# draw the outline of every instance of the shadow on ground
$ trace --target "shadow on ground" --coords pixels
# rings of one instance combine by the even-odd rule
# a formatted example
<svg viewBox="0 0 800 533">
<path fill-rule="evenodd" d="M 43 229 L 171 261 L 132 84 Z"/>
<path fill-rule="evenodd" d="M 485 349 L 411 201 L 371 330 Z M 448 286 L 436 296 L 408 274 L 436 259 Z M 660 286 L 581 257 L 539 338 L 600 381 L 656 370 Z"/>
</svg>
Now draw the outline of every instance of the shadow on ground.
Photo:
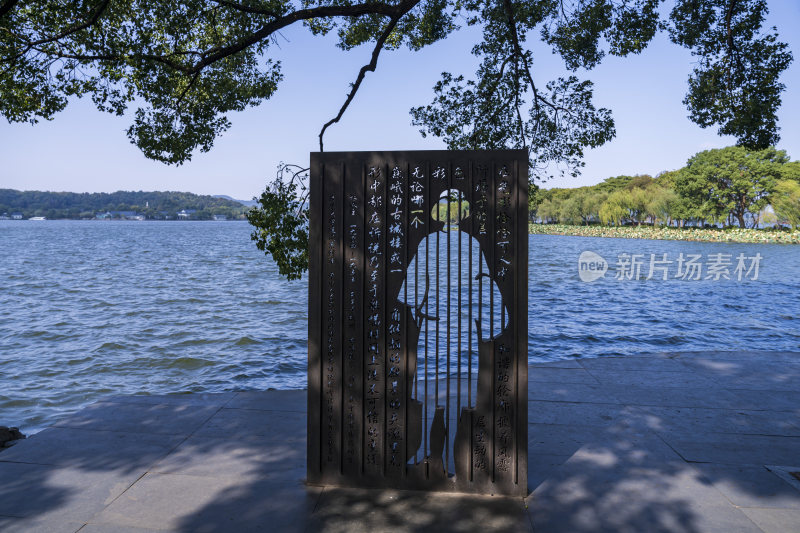
<svg viewBox="0 0 800 533">
<path fill-rule="evenodd" d="M 109 398 L 92 406 L 0 454 L 0 530 L 64 532 L 223 531 L 502 531 L 615 532 L 800 531 L 800 491 L 766 466 L 800 464 L 800 363 L 800 356 L 764 355 L 745 358 L 730 354 L 696 354 L 692 356 L 595 360 L 531 367 L 529 445 L 529 496 L 525 499 L 502 498 L 380 490 L 305 487 L 305 391 L 246 392 L 210 395 Z"/>
</svg>

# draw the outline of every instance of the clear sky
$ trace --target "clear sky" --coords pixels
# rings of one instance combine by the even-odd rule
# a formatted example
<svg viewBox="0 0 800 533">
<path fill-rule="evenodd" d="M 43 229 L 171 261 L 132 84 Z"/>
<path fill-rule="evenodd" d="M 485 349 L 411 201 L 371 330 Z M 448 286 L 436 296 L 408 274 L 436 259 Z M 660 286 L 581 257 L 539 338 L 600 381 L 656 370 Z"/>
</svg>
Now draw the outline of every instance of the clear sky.
<svg viewBox="0 0 800 533">
<path fill-rule="evenodd" d="M 230 115 L 233 127 L 218 139 L 210 153 L 196 153 L 191 162 L 177 167 L 147 160 L 123 133 L 132 119 L 99 113 L 88 99 L 76 100 L 52 121 L 34 125 L 0 123 L 0 188 L 86 192 L 109 192 L 117 190 L 176 190 L 207 194 L 224 194 L 246 200 L 261 192 L 281 161 L 307 164 L 309 152 L 318 150 L 318 135 L 321 125 L 337 113 L 359 68 L 370 59 L 371 45 L 345 53 L 334 47 L 332 38 L 313 37 L 299 25 L 285 31 L 281 48 L 272 47 L 270 56 L 282 60 L 284 79 L 275 95 L 260 106 Z M 714 128 L 703 130 L 688 120 L 682 101 L 693 59 L 687 50 L 674 46 L 662 33 L 641 55 L 624 58 L 607 57 L 599 67 L 577 75 L 595 82 L 595 106 L 611 108 L 616 121 L 617 137 L 602 147 L 587 152 L 582 177 L 551 180 L 546 186 L 572 187 L 597 183 L 608 177 L 622 174 L 655 173 L 680 167 L 697 151 L 731 145 L 735 140 L 718 136 Z M 434 138 L 424 139 L 410 123 L 409 108 L 431 102 L 433 86 L 443 70 L 472 76 L 477 63 L 469 51 L 479 35 L 474 29 L 464 29 L 443 41 L 418 52 L 403 50 L 381 53 L 377 71 L 369 74 L 342 121 L 326 132 L 325 150 L 390 150 L 443 149 L 445 144 Z M 788 44 L 796 59 L 781 79 L 787 87 L 779 114 L 782 139 L 779 145 L 794 159 L 800 159 L 800 6 L 797 0 L 769 0 L 768 26 L 777 26 L 781 39 Z M 543 46 L 535 46 L 535 74 L 540 84 L 565 73 L 562 63 Z"/>
</svg>

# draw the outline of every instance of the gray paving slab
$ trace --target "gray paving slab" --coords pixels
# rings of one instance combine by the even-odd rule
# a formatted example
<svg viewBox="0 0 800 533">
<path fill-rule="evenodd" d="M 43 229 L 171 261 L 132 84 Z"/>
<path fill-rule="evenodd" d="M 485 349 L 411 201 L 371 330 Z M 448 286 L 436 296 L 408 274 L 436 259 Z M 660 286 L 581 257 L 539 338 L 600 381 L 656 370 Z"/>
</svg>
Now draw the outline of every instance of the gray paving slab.
<svg viewBox="0 0 800 533">
<path fill-rule="evenodd" d="M 800 532 L 800 511 L 796 510 L 780 509 L 769 509 L 743 508 L 742 511 L 765 533 L 795 533 Z"/>
<path fill-rule="evenodd" d="M 709 378 L 698 374 L 690 370 L 672 371 L 630 370 L 625 371 L 614 369 L 593 368 L 588 371 L 603 385 L 644 387 L 653 388 L 700 388 L 717 387 L 718 383 Z"/>
<path fill-rule="evenodd" d="M 788 390 L 797 390 L 800 379 L 800 363 L 777 362 L 772 360 L 754 359 L 746 359 L 729 360 L 714 358 L 683 358 L 676 360 L 686 367 L 700 374 L 719 379 L 734 380 L 745 378 L 751 378 L 765 381 L 778 390 L 783 390 L 783 385 L 788 384 L 792 385 Z"/>
<path fill-rule="evenodd" d="M 88 429 L 170 435 L 190 435 L 220 409 L 216 405 L 197 405 L 180 403 L 154 404 L 123 402 L 110 402 L 106 401 L 93 404 L 53 425 L 57 427 L 67 427 L 79 429 Z"/>
<path fill-rule="evenodd" d="M 306 390 L 270 390 L 268 391 L 243 391 L 236 393 L 234 397 L 227 403 L 225 407 L 230 408 L 236 408 L 301 412 L 305 413 L 307 410 L 308 394 Z"/>
<path fill-rule="evenodd" d="M 530 532 L 530 524 L 521 499 L 484 496 L 437 494 L 422 492 L 405 491 L 326 488 L 321 497 L 314 515 L 310 530 L 337 533 L 371 533 L 376 531 L 407 532 L 473 532 L 477 530 L 500 532 Z"/>
<path fill-rule="evenodd" d="M 307 427 L 306 417 L 303 413 L 280 411 L 266 411 L 255 409 L 244 409 L 222 408 L 204 423 L 194 434 L 198 436 L 213 437 L 238 438 L 257 437 L 271 439 L 278 442 L 306 443 L 305 434 Z"/>
<path fill-rule="evenodd" d="M 596 369 L 614 371 L 666 371 L 670 372 L 681 371 L 686 371 L 686 367 L 678 360 L 674 358 L 662 357 L 604 357 L 579 359 L 580 366 L 588 370 Z"/>
<path fill-rule="evenodd" d="M 57 519 L 48 520 L 44 520 L 36 518 L 21 518 L 0 516 L 0 530 L 4 533 L 75 533 L 85 525 L 81 522 L 69 522 Z"/>
<path fill-rule="evenodd" d="M 768 470 L 799 491 L 800 491 L 800 466 L 774 465 L 764 465 Z"/>
<path fill-rule="evenodd" d="M 710 376 L 717 381 L 724 381 L 727 388 L 757 390 L 780 391 L 787 391 L 800 392 L 800 365 L 795 365 L 784 363 L 761 363 L 757 361 L 736 361 L 733 370 L 729 369 L 725 375 L 718 374 Z"/>
<path fill-rule="evenodd" d="M 197 532 L 305 531 L 322 489 L 304 486 L 297 474 L 290 476 L 266 476 L 262 479 L 249 481 L 232 477 L 211 477 L 149 473 L 107 507 L 89 520 L 91 524 L 114 525 Z"/>
<path fill-rule="evenodd" d="M 648 456 L 658 457 L 662 459 L 676 460 L 680 459 L 678 454 L 656 434 L 636 427 L 629 427 L 622 424 L 602 427 L 594 426 L 583 426 L 564 424 L 529 424 L 528 435 L 528 454 L 561 455 L 571 455 L 588 444 L 601 442 L 607 445 L 613 445 L 619 451 L 625 450 L 629 455 L 641 457 Z"/>
<path fill-rule="evenodd" d="M 800 392 L 784 391 L 752 390 L 730 388 L 730 392 L 736 396 L 739 400 L 741 405 L 749 409 L 756 410 L 760 410 L 779 411 L 793 413 L 795 416 L 800 417 Z"/>
<path fill-rule="evenodd" d="M 0 468 L 0 516 L 12 516 L 24 518 L 35 518 L 44 522 L 84 522 L 111 502 L 136 482 L 145 472 L 107 470 L 103 469 L 60 467 L 21 463 L 2 462 Z"/>
<path fill-rule="evenodd" d="M 541 362 L 533 360 L 531 365 L 532 367 L 541 368 L 565 368 L 582 369 L 583 367 L 581 364 L 580 359 L 563 359 L 565 360 Z"/>
<path fill-rule="evenodd" d="M 683 366 L 683 367 L 699 374 L 713 378 L 725 378 L 737 376 L 744 368 L 749 368 L 754 363 L 750 360 L 736 359 L 732 360 L 697 356 L 699 357 L 677 357 L 673 359 L 674 362 Z"/>
<path fill-rule="evenodd" d="M 571 455 L 587 443 L 597 440 L 602 434 L 602 429 L 589 426 L 574 426 L 563 424 L 543 424 L 531 423 L 528 427 L 528 454 L 563 455 Z"/>
<path fill-rule="evenodd" d="M 691 465 L 679 460 L 666 460 L 650 456 L 638 456 L 617 448 L 615 444 L 590 444 L 578 451 L 554 474 L 538 487 L 527 500 L 534 530 L 538 533 L 557 532 L 682 532 L 761 532 L 757 526 L 702 477 Z"/>
<path fill-rule="evenodd" d="M 567 383 L 583 383 L 593 385 L 598 385 L 598 380 L 590 373 L 586 369 L 580 368 L 565 368 L 543 367 L 534 366 L 529 369 L 528 380 L 530 383 L 543 382 L 548 382 L 560 384 Z"/>
<path fill-rule="evenodd" d="M 692 436 L 701 432 L 785 436 L 800 436 L 800 418 L 787 413 L 768 411 L 757 411 L 738 409 L 713 409 L 694 407 L 670 407 L 636 406 L 625 411 L 628 422 L 641 424 L 650 429 L 664 435 L 681 435 Z"/>
<path fill-rule="evenodd" d="M 718 408 L 725 409 L 752 408 L 752 402 L 718 385 L 708 386 L 700 388 L 690 387 L 659 387 L 657 382 L 649 386 L 642 386 L 613 384 L 604 386 L 604 393 L 623 405 Z"/>
<path fill-rule="evenodd" d="M 112 395 L 101 399 L 102 402 L 125 403 L 160 404 L 203 405 L 222 407 L 237 395 L 235 392 L 224 392 L 222 393 L 184 393 L 162 394 L 150 394 Z"/>
<path fill-rule="evenodd" d="M 79 533 L 162 533 L 169 530 L 145 528 L 107 524 L 86 524 L 80 529 Z"/>
<path fill-rule="evenodd" d="M 562 465 L 572 456 L 569 455 L 543 454 L 528 453 L 528 485 L 529 493 L 534 491 L 537 487 L 547 479 Z"/>
<path fill-rule="evenodd" d="M 783 376 L 768 376 L 752 375 L 735 379 L 727 380 L 726 385 L 729 389 L 764 390 L 772 393 L 783 392 L 788 392 L 796 395 L 800 393 L 800 382 L 797 378 L 787 379 Z"/>
<path fill-rule="evenodd" d="M 738 507 L 780 508 L 800 510 L 800 490 L 785 481 L 763 466 L 747 466 L 703 464 L 692 465 L 699 471 L 733 504 Z"/>
<path fill-rule="evenodd" d="M 145 469 L 166 455 L 184 440 L 184 436 L 80 429 L 65 427 L 54 427 L 43 430 L 25 440 L 25 446 L 15 446 L 0 454 L 0 462 L 17 462 L 88 468 L 93 470 L 112 469 L 118 470 Z"/>
<path fill-rule="evenodd" d="M 721 464 L 754 465 L 793 464 L 800 456 L 800 437 L 730 434 L 732 433 L 700 433 L 691 436 L 663 434 L 660 436 L 687 461 L 691 462 Z"/>
<path fill-rule="evenodd" d="M 796 463 L 800 452 L 800 392 L 793 388 L 800 354 L 730 353 L 705 352 L 696 354 L 661 354 L 556 362 L 529 369 L 529 496 L 528 500 L 389 491 L 305 487 L 306 391 L 245 391 L 215 395 L 182 394 L 107 398 L 0 454 L 0 531 L 64 531 L 138 533 L 157 531 L 474 531 L 477 523 L 486 531 L 536 531 L 705 532 L 767 531 L 800 532 L 799 490 L 763 466 Z"/>
<path fill-rule="evenodd" d="M 561 424 L 585 426 L 606 426 L 616 423 L 625 423 L 628 419 L 630 408 L 616 404 L 594 403 L 552 402 L 534 400 L 528 402 L 528 419 L 530 423 L 547 424 Z"/>
<path fill-rule="evenodd" d="M 528 400 L 539 401 L 564 402 L 593 403 L 622 403 L 607 386 L 576 383 L 529 382 L 528 391 Z"/>
<path fill-rule="evenodd" d="M 277 442 L 273 439 L 250 437 L 246 439 L 226 438 L 211 438 L 203 436 L 191 436 L 171 453 L 150 468 L 151 472 L 171 474 L 178 474 L 214 477 L 229 477 L 250 478 L 285 470 L 304 470 L 306 465 L 306 444 Z"/>
<path fill-rule="evenodd" d="M 697 360 L 702 359 L 718 361 L 759 361 L 777 363 L 784 363 L 793 365 L 800 363 L 800 352 L 767 351 L 751 350 L 740 350 L 736 351 L 707 351 L 677 352 L 669 353 L 668 356 L 676 358 L 679 360 Z"/>
</svg>

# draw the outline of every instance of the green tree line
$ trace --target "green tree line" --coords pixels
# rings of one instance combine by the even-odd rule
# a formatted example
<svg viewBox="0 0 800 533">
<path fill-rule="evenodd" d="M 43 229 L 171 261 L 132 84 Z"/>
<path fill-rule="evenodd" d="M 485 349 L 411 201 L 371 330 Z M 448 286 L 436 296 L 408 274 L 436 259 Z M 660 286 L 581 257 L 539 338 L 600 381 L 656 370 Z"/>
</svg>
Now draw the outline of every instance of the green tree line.
<svg viewBox="0 0 800 533">
<path fill-rule="evenodd" d="M 744 147 L 736 146 L 700 152 L 689 159 L 684 168 L 663 172 L 654 177 L 645 175 L 611 177 L 596 185 L 577 188 L 531 189 L 530 210 L 533 220 L 545 223 L 624 225 L 704 226 L 708 224 L 725 226 L 754 227 L 761 225 L 800 226 L 800 161 L 790 161 L 785 151 L 771 147 L 760 150 L 750 150 Z"/>
<path fill-rule="evenodd" d="M 149 219 L 175 218 L 181 210 L 193 210 L 191 219 L 204 220 L 210 219 L 215 215 L 224 215 L 230 218 L 243 218 L 247 208 L 238 202 L 228 199 L 185 192 L 163 192 L 119 191 L 111 193 L 83 193 L 36 191 L 21 191 L 10 189 L 0 189 L 0 214 L 21 214 L 26 218 L 34 216 L 44 216 L 50 219 L 70 219 L 93 218 L 99 213 L 129 211 L 135 212 Z"/>
</svg>

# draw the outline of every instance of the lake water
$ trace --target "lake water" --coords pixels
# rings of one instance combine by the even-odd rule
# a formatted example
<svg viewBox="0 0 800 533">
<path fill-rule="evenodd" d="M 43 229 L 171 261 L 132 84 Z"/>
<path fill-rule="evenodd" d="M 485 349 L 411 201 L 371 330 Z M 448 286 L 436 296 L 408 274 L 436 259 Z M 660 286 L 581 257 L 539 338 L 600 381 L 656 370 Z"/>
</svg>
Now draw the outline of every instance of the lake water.
<svg viewBox="0 0 800 533">
<path fill-rule="evenodd" d="M 244 222 L 160 222 L 0 221 L 0 425 L 19 425 L 26 433 L 41 429 L 63 415 L 108 394 L 203 392 L 275 388 L 305 387 L 307 323 L 307 282 L 286 282 L 249 239 L 250 227 Z M 539 235 L 530 237 L 529 352 L 531 361 L 632 354 L 659 351 L 736 350 L 800 350 L 800 246 L 707 243 L 589 238 Z M 676 280 L 677 262 L 668 266 L 668 280 L 662 280 L 660 271 L 647 281 L 651 254 L 676 262 L 680 254 L 700 254 L 705 279 L 710 255 L 730 253 L 729 279 Z M 606 276 L 589 284 L 578 279 L 578 256 L 589 249 L 610 263 Z M 619 254 L 643 254 L 641 279 L 615 279 Z M 739 253 L 746 259 L 761 255 L 757 280 L 753 269 L 738 282 L 735 269 Z"/>
</svg>

